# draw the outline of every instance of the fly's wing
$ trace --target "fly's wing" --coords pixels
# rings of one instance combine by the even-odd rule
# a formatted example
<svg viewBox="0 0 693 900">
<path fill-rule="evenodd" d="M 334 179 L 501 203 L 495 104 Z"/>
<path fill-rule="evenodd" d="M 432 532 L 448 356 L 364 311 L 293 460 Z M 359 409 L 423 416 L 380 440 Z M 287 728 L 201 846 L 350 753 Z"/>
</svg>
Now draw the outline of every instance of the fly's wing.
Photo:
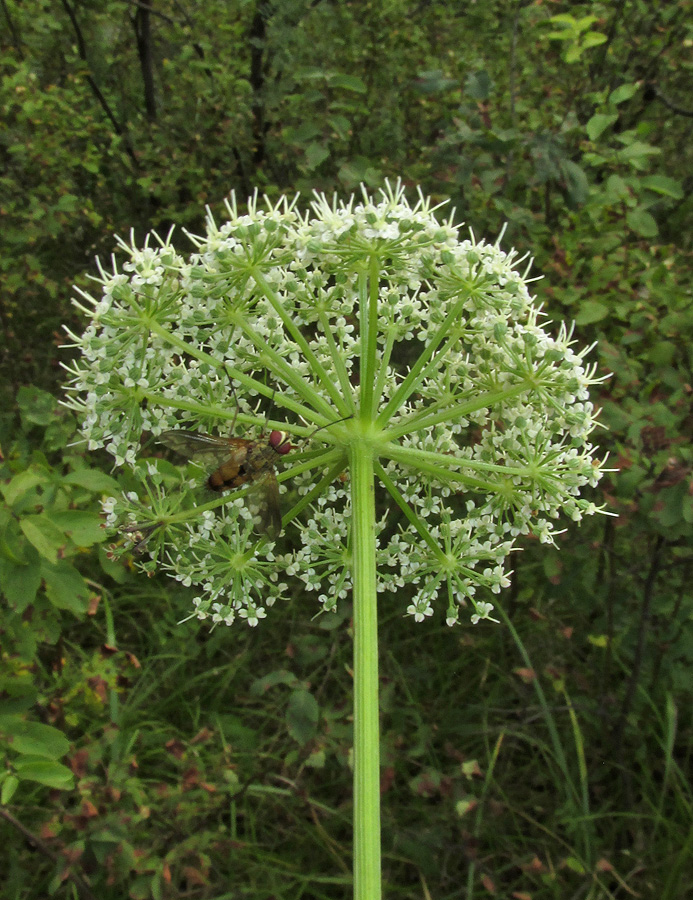
<svg viewBox="0 0 693 900">
<path fill-rule="evenodd" d="M 271 540 L 275 540 L 281 534 L 282 522 L 278 483 L 273 469 L 267 469 L 250 483 L 250 488 L 246 497 L 246 504 L 253 517 L 256 530 L 265 535 Z"/>
<path fill-rule="evenodd" d="M 235 447 L 230 439 L 225 440 L 204 434 L 182 430 L 170 430 L 162 433 L 159 437 L 159 441 L 173 451 L 207 469 L 211 469 L 221 465 L 226 462 L 242 462 L 246 452 L 242 447 Z"/>
<path fill-rule="evenodd" d="M 257 531 L 275 540 L 281 532 L 281 515 L 278 484 L 273 466 L 276 451 L 268 446 L 254 445 L 249 450 L 249 441 L 242 439 L 221 439 L 208 435 L 180 430 L 172 430 L 161 433 L 159 441 L 175 452 L 209 469 L 220 467 L 235 467 L 234 477 L 239 477 L 234 486 L 248 485 L 246 503 L 253 517 Z"/>
</svg>

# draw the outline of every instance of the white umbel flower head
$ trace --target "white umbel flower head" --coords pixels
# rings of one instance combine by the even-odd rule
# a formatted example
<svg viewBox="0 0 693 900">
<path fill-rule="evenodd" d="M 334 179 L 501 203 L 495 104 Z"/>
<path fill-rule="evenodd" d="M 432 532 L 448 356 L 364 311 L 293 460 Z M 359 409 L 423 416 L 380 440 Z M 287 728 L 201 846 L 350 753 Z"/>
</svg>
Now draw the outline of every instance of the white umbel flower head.
<svg viewBox="0 0 693 900">
<path fill-rule="evenodd" d="M 328 612 L 351 590 L 353 567 L 365 540 L 376 545 L 377 588 L 417 622 L 430 620 L 436 608 L 451 625 L 465 606 L 474 623 L 492 616 L 488 597 L 508 585 L 507 559 L 518 536 L 531 534 L 552 543 L 561 512 L 574 521 L 599 511 L 580 491 L 596 485 L 603 471 L 589 439 L 596 423 L 588 389 L 599 380 L 566 327 L 551 328 L 530 296 L 529 264 L 512 250 L 462 235 L 451 219 L 441 222 L 425 197 L 410 205 L 399 183 L 374 198 L 365 193 L 344 203 L 317 196 L 307 214 L 285 199 L 262 206 L 254 197 L 242 215 L 232 201 L 227 202 L 228 220 L 218 226 L 209 214 L 205 236 L 191 236 L 196 251 L 185 258 L 153 234 L 142 249 L 122 243 L 129 257 L 121 272 L 100 270 L 101 295 L 78 304 L 91 318 L 82 336 L 71 335 L 81 354 L 71 366 L 70 406 L 80 413 L 83 437 L 90 448 L 103 447 L 138 477 L 142 490 L 106 503 L 109 524 L 119 523 L 139 554 L 150 554 L 144 568 L 162 567 L 197 590 L 192 616 L 223 625 L 243 620 L 252 627 L 289 593 L 288 579 L 298 577 Z M 198 466 L 185 470 L 155 456 L 143 461 L 143 438 L 164 442 L 209 469 L 228 462 L 218 479 L 227 490 L 213 499 Z M 279 526 L 261 536 L 246 499 L 261 492 L 279 502 L 289 541 L 276 545 Z M 369 490 L 383 516 L 363 529 L 362 507 Z M 203 449 L 170 431 L 207 434 Z M 365 458 L 371 475 L 364 486 L 352 473 Z M 273 462 L 278 445 L 282 460 L 279 496 Z"/>
</svg>

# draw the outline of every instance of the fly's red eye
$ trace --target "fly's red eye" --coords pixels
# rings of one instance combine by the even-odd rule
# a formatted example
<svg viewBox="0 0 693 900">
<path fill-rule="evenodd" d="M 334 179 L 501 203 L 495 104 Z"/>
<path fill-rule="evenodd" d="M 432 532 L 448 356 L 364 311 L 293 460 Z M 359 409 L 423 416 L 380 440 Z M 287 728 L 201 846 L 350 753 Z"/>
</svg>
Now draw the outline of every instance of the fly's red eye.
<svg viewBox="0 0 693 900">
<path fill-rule="evenodd" d="M 270 434 L 268 440 L 270 445 L 278 454 L 283 455 L 289 453 L 292 449 L 289 439 L 288 433 L 274 430 Z"/>
</svg>

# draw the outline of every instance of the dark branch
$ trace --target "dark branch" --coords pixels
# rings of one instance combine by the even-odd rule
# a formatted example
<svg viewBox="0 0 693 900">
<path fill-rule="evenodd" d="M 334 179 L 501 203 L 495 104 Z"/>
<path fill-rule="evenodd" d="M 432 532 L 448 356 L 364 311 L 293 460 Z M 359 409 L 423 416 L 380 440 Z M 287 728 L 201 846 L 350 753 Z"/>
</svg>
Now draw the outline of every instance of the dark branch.
<svg viewBox="0 0 693 900">
<path fill-rule="evenodd" d="M 665 97 L 655 84 L 649 84 L 648 87 L 655 97 L 663 103 L 670 110 L 679 115 L 693 118 L 693 109 L 691 110 L 686 109 L 675 104 Z"/>
<path fill-rule="evenodd" d="M 88 72 L 85 76 L 88 83 L 107 117 L 111 123 L 116 134 L 123 137 L 125 148 L 133 163 L 137 168 L 137 160 L 126 133 L 117 120 L 109 105 L 92 76 Z M 69 17 L 74 29 L 80 59 L 88 65 L 88 60 L 86 48 L 81 30 L 73 9 L 67 0 L 62 0 L 62 4 Z"/>
<path fill-rule="evenodd" d="M 51 848 L 40 838 L 13 816 L 5 809 L 0 809 L 0 816 L 10 824 L 26 838 L 29 843 L 54 863 L 62 865 L 66 862 L 65 858 Z M 80 874 L 70 868 L 67 872 L 67 877 L 74 882 L 84 900 L 97 900 L 92 892 L 90 886 Z"/>
</svg>

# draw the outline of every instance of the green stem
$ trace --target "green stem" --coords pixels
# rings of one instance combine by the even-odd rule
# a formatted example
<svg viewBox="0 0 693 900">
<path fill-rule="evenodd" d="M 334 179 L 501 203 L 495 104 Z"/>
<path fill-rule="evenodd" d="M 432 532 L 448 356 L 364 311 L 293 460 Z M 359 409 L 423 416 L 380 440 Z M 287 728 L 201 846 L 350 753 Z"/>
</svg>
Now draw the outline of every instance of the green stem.
<svg viewBox="0 0 693 900">
<path fill-rule="evenodd" d="M 295 367 L 273 348 L 269 346 L 263 337 L 256 333 L 249 321 L 246 317 L 239 313 L 228 318 L 254 344 L 258 351 L 258 361 L 261 366 L 268 369 L 283 379 L 285 383 L 293 388 L 299 396 L 303 397 L 304 401 L 309 402 L 317 409 L 322 404 L 327 411 L 326 415 L 329 417 L 333 411 L 323 398 L 300 374 Z"/>
<path fill-rule="evenodd" d="M 228 377 L 234 378 L 247 389 L 256 391 L 269 399 L 273 401 L 277 390 L 248 375 L 229 363 L 221 361 L 190 343 L 169 332 L 153 319 L 148 319 L 147 324 L 152 334 L 156 334 L 169 344 L 181 351 L 181 355 L 188 356 L 208 364 L 216 370 L 222 372 Z M 299 404 L 281 394 L 282 406 L 295 412 L 311 421 L 314 413 L 312 408 Z M 329 417 L 330 408 L 326 405 L 328 412 L 327 417 Z M 174 405 L 169 400 L 168 405 Z"/>
<path fill-rule="evenodd" d="M 437 555 L 442 564 L 444 561 L 444 553 L 429 532 L 422 519 L 416 515 L 394 483 L 380 463 L 376 461 L 375 466 L 375 471 L 378 477 L 402 511 L 406 517 L 422 538 L 426 542 L 433 553 Z"/>
<path fill-rule="evenodd" d="M 363 272 L 359 279 L 359 286 L 361 346 L 361 390 L 360 407 L 362 419 L 370 421 L 374 418 L 374 399 L 373 388 L 377 375 L 377 356 L 378 310 L 380 270 L 377 254 L 371 254 L 368 273 Z"/>
<path fill-rule="evenodd" d="M 433 358 L 438 347 L 449 333 L 453 324 L 461 314 L 468 295 L 464 295 L 455 305 L 423 351 L 384 408 L 379 412 L 376 424 L 383 428 L 395 412 L 404 404 L 424 378 L 427 372 L 434 371 L 437 364 Z"/>
<path fill-rule="evenodd" d="M 348 370 L 344 362 L 343 352 L 343 348 L 340 350 L 335 341 L 330 321 L 325 310 L 321 305 L 317 307 L 320 324 L 329 349 L 330 356 L 339 384 L 339 388 L 344 400 L 352 415 L 355 413 L 355 407 L 352 387 L 350 382 Z"/>
<path fill-rule="evenodd" d="M 374 461 L 371 450 L 365 441 L 355 441 L 350 448 L 351 491 L 353 528 L 354 662 L 354 900 L 381 900 L 379 729 L 378 664 L 374 474 Z"/>
<path fill-rule="evenodd" d="M 319 383 L 326 392 L 342 415 L 347 415 L 351 412 L 345 405 L 342 397 L 331 375 L 325 368 L 315 354 L 306 338 L 301 331 L 298 324 L 287 311 L 282 302 L 261 271 L 253 269 L 252 275 L 265 298 L 269 301 L 277 315 L 281 320 L 287 332 L 299 347 L 304 357 L 308 362 Z M 325 415 L 330 415 L 331 411 L 329 404 L 316 391 L 312 392 L 316 410 L 320 411 L 320 406 Z"/>
<path fill-rule="evenodd" d="M 312 503 L 315 498 L 323 494 L 329 486 L 339 475 L 343 471 L 345 467 L 343 459 L 338 458 L 336 463 L 332 466 L 325 476 L 305 495 L 301 498 L 283 518 L 284 524 L 286 525 L 299 515 L 302 511 Z M 282 473 L 287 478 L 294 474 L 292 470 Z M 331 453 L 326 461 L 334 455 Z M 279 480 L 284 480 L 280 475 Z"/>
<path fill-rule="evenodd" d="M 534 387 L 534 383 L 526 379 L 511 387 L 477 394 L 474 398 L 445 405 L 442 409 L 437 408 L 441 404 L 435 404 L 436 409 L 429 412 L 429 410 L 417 411 L 393 426 L 383 430 L 389 439 L 395 439 L 412 431 L 423 431 L 442 422 L 454 422 L 481 409 L 490 408 L 513 400 Z"/>
<path fill-rule="evenodd" d="M 502 480 L 491 481 L 466 475 L 450 468 L 451 463 L 463 466 L 461 460 L 455 462 L 458 458 L 450 456 L 447 463 L 440 464 L 430 463 L 425 455 L 426 451 L 413 450 L 400 454 L 400 450 L 407 450 L 407 448 L 400 448 L 390 443 L 382 456 L 418 471 L 419 473 L 423 472 L 444 483 L 456 483 L 464 485 L 471 490 L 489 493 L 498 493 L 502 486 Z"/>
</svg>

